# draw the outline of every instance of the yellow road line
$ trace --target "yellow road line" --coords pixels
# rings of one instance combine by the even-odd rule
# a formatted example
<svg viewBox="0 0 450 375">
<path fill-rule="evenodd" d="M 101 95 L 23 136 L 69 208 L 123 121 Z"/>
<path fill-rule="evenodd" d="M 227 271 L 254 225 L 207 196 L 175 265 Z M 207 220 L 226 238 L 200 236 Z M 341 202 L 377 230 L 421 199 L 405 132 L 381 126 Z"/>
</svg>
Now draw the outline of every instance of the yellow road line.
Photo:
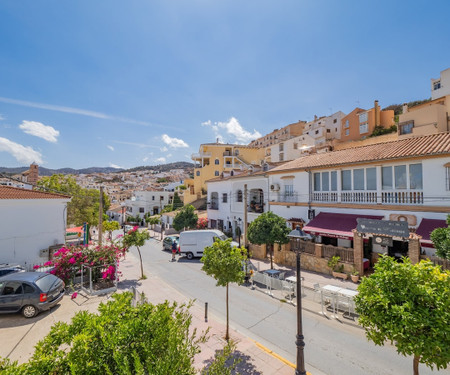
<svg viewBox="0 0 450 375">
<path fill-rule="evenodd" d="M 255 344 L 257 347 L 271 355 L 287 365 L 293 368 L 294 370 L 296 367 L 297 366 L 293 363 L 284 358 L 279 355 L 258 342 L 252 339 L 251 339 Z M 311 375 L 311 373 L 307 372 L 307 375 Z"/>
</svg>

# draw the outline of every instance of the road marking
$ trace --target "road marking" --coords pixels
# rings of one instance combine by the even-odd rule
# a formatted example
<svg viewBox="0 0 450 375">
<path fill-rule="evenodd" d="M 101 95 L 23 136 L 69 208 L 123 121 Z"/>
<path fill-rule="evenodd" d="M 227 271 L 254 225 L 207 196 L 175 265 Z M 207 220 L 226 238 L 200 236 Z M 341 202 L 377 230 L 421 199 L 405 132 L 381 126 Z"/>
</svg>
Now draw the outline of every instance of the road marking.
<svg viewBox="0 0 450 375">
<path fill-rule="evenodd" d="M 249 339 L 254 342 L 257 347 L 271 355 L 287 365 L 293 368 L 294 370 L 296 367 L 297 366 L 293 363 L 282 357 L 258 342 L 250 338 Z M 311 373 L 307 371 L 307 375 L 311 375 Z"/>
</svg>

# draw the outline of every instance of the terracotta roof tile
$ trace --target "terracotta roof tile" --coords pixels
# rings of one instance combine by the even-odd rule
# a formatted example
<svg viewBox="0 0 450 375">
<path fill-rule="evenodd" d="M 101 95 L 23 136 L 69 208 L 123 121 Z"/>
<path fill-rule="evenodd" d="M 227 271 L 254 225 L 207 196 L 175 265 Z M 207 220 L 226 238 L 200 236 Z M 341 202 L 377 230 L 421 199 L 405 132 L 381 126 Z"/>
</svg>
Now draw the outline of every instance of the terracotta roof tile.
<svg viewBox="0 0 450 375">
<path fill-rule="evenodd" d="M 59 194 L 39 191 L 8 186 L 0 186 L 0 199 L 69 199 L 72 197 L 65 195 Z"/>
<path fill-rule="evenodd" d="M 325 153 L 306 156 L 293 160 L 271 170 L 267 173 L 300 169 L 304 169 L 336 166 L 397 159 L 412 157 L 450 154 L 450 133 L 439 133 L 430 135 L 417 137 L 413 137 L 400 140 L 375 144 Z"/>
</svg>

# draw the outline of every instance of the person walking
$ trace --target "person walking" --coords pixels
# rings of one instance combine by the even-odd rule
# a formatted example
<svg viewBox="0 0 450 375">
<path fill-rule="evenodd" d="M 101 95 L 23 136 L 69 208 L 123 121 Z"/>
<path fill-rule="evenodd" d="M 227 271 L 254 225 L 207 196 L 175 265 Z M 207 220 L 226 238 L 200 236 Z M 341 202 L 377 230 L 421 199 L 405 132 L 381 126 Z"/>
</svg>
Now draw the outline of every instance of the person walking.
<svg viewBox="0 0 450 375">
<path fill-rule="evenodd" d="M 175 261 L 176 254 L 178 250 L 178 246 L 176 240 L 174 240 L 172 244 L 172 261 Z"/>
</svg>

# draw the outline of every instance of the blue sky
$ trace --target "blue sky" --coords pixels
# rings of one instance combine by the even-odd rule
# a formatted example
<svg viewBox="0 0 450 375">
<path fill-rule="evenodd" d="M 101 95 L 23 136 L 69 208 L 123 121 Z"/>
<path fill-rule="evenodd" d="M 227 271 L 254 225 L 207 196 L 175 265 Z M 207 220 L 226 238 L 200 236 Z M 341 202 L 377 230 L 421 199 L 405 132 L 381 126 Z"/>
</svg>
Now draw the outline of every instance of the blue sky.
<svg viewBox="0 0 450 375">
<path fill-rule="evenodd" d="M 376 98 L 382 106 L 430 97 L 430 78 L 438 78 L 440 71 L 450 68 L 450 25 L 445 16 L 450 13 L 450 2 L 446 0 L 425 1 L 297 0 L 270 1 L 260 0 L 126 0 L 88 0 L 66 1 L 5 0 L 0 2 L 0 166 L 25 166 L 34 161 L 47 168 L 105 166 L 130 167 L 176 161 L 188 161 L 201 143 L 212 142 L 219 136 L 224 142 L 247 143 L 257 136 L 294 122 L 341 111 L 348 113 L 355 107 L 371 108 Z"/>
</svg>

